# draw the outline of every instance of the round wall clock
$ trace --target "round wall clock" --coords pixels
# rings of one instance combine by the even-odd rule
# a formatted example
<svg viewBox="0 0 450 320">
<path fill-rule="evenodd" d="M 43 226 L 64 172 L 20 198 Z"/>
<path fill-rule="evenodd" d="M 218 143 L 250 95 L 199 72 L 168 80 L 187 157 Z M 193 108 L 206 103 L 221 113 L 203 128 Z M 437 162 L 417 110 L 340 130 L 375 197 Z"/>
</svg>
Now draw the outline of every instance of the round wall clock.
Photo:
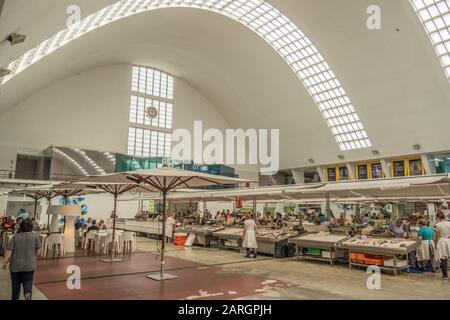
<svg viewBox="0 0 450 320">
<path fill-rule="evenodd" d="M 157 109 L 153 107 L 149 107 L 146 112 L 148 117 L 153 119 L 157 117 L 158 113 Z"/>
</svg>

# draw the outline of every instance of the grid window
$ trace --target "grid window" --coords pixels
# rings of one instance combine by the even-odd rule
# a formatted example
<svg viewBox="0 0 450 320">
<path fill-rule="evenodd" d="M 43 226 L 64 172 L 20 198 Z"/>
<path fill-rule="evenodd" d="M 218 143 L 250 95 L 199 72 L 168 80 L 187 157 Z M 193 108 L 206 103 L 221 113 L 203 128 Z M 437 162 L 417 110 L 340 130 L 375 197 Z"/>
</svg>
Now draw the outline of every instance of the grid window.
<svg viewBox="0 0 450 320">
<path fill-rule="evenodd" d="M 133 67 L 132 84 L 132 91 L 138 93 L 144 94 L 156 97 L 164 98 L 169 100 L 173 100 L 174 91 L 173 81 L 173 77 L 159 71 L 144 67 L 135 66 Z"/>
<path fill-rule="evenodd" d="M 171 133 L 161 132 L 146 129 L 130 127 L 129 129 L 128 142 L 128 154 L 133 156 L 150 157 L 171 157 L 171 143 L 172 135 Z"/>
<path fill-rule="evenodd" d="M 173 123 L 173 104 L 169 102 L 156 100 L 139 96 L 133 95 L 132 94 L 130 104 L 130 115 L 129 122 L 132 123 L 155 127 L 167 129 L 172 129 Z M 147 116 L 147 109 L 150 107 L 154 107 L 158 112 L 157 117 L 155 118 L 151 118 Z"/>
<path fill-rule="evenodd" d="M 411 3 L 423 25 L 433 45 L 442 65 L 447 78 L 450 82 L 450 0 L 410 0 Z"/>
<path fill-rule="evenodd" d="M 363 126 L 345 91 L 324 58 L 308 38 L 303 34 L 301 30 L 279 11 L 263 0 L 121 0 L 85 18 L 76 24 L 58 33 L 10 64 L 8 68 L 12 73 L 3 79 L 2 84 L 6 82 L 29 66 L 65 44 L 99 27 L 122 18 L 150 10 L 173 7 L 192 7 L 216 12 L 229 17 L 243 24 L 255 32 L 272 46 L 284 59 L 290 66 L 307 89 L 328 123 L 333 134 L 342 150 L 349 150 L 370 147 L 371 145 Z M 431 0 L 409 0 L 418 6 L 430 32 L 440 32 L 429 36 L 437 41 L 436 49 L 444 63 L 450 62 L 449 50 L 450 46 L 448 28 L 450 17 L 448 13 L 448 0 L 443 1 Z M 133 71 L 132 92 L 165 99 L 173 100 L 173 78 L 162 72 L 143 67 L 134 67 Z M 348 136 L 342 137 L 342 130 L 349 134 L 349 126 L 358 127 Z M 331 112 L 339 115 L 333 116 L 325 115 L 324 110 Z M 445 63 L 447 75 L 450 75 L 450 66 Z M 341 113 L 341 108 L 347 110 L 344 117 Z M 366 137 L 359 139 L 351 138 L 359 135 Z M 351 120 L 351 116 L 359 120 Z M 344 138 L 346 142 L 339 142 Z"/>
<path fill-rule="evenodd" d="M 147 157 L 170 157 L 171 153 L 171 140 L 173 125 L 173 77 L 163 72 L 146 67 L 134 66 L 132 70 L 132 83 L 131 87 L 132 93 L 130 99 L 130 112 L 129 119 L 130 125 L 128 139 L 128 155 Z M 151 118 L 147 115 L 147 111 L 151 106 L 157 110 L 157 117 Z"/>
</svg>

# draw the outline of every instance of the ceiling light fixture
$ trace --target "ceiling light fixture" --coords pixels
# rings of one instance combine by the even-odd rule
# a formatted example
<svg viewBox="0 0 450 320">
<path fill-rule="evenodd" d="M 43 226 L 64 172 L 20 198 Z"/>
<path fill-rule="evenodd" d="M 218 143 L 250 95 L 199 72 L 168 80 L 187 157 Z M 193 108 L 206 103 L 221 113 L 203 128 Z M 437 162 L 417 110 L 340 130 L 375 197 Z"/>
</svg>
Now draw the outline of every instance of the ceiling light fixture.
<svg viewBox="0 0 450 320">
<path fill-rule="evenodd" d="M 413 147 L 414 150 L 420 150 L 421 149 L 421 145 L 417 144 L 414 144 Z"/>
<path fill-rule="evenodd" d="M 16 45 L 25 42 L 27 36 L 22 34 L 14 33 L 10 34 L 7 39 L 11 44 L 12 45 Z"/>
<path fill-rule="evenodd" d="M 0 78 L 4 77 L 10 74 L 12 72 L 9 70 L 4 68 L 0 68 Z"/>
</svg>

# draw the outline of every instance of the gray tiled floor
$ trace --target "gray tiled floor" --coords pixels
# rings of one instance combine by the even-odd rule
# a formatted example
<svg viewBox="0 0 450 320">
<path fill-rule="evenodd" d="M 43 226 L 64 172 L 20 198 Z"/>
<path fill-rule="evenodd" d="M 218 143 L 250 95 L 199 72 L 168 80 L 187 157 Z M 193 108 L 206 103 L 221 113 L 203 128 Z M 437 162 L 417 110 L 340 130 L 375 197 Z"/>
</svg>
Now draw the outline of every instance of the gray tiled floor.
<svg viewBox="0 0 450 320">
<path fill-rule="evenodd" d="M 199 248 L 187 249 L 169 246 L 167 254 L 174 257 L 189 260 L 208 265 L 216 265 L 226 271 L 259 275 L 269 278 L 287 282 L 292 285 L 288 288 L 279 289 L 268 286 L 267 292 L 257 292 L 246 299 L 396 299 L 450 299 L 450 283 L 441 281 L 440 274 L 409 274 L 403 273 L 396 277 L 386 274 L 382 274 L 381 281 L 381 290 L 369 290 L 366 285 L 368 274 L 363 270 L 358 269 L 350 270 L 345 266 L 339 265 L 332 267 L 326 264 L 311 262 L 298 262 L 294 259 L 276 260 L 264 257 L 254 260 L 245 258 L 242 254 L 238 252 Z M 9 272 L 0 269 L 0 299 L 9 299 L 10 294 Z M 156 251 L 156 241 L 147 239 L 139 239 L 137 248 L 147 251 Z M 34 299 L 45 299 L 44 295 L 35 288 Z"/>
</svg>

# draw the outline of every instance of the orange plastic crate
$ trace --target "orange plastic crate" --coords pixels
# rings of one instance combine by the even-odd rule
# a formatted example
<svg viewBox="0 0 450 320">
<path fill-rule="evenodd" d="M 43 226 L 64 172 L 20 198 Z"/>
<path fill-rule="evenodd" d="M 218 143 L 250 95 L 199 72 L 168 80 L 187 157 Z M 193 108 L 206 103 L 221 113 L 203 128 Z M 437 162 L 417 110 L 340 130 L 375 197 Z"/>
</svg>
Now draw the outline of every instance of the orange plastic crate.
<svg viewBox="0 0 450 320">
<path fill-rule="evenodd" d="M 366 258 L 364 264 L 376 266 L 383 266 L 384 264 L 384 259 L 374 259 Z"/>
</svg>

